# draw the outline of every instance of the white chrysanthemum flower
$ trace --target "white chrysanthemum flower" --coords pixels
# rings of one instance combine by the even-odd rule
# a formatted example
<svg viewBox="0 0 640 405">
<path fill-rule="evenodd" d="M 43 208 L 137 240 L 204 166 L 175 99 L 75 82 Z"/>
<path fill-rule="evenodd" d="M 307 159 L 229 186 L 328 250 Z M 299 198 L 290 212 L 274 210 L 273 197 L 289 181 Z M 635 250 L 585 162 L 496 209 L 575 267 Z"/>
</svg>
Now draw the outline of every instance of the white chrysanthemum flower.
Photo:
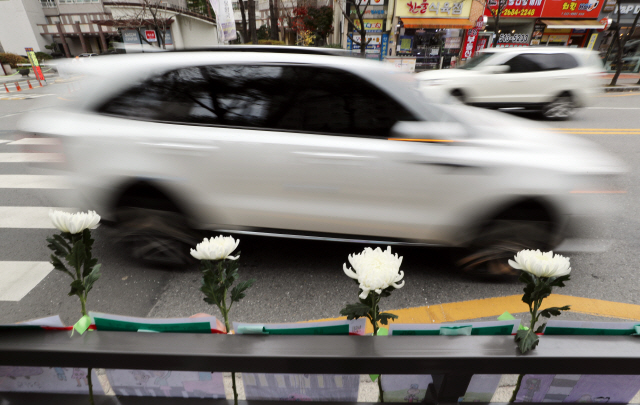
<svg viewBox="0 0 640 405">
<path fill-rule="evenodd" d="M 361 254 L 353 254 L 348 257 L 349 261 L 353 267 L 352 269 L 343 264 L 343 269 L 346 275 L 357 280 L 362 291 L 360 295 L 360 299 L 366 299 L 370 291 L 374 291 L 379 294 L 385 289 L 391 286 L 395 288 L 400 288 L 404 285 L 404 281 L 398 284 L 404 276 L 404 272 L 399 270 L 402 262 L 402 257 L 392 254 L 390 246 L 383 252 L 379 247 L 374 250 L 367 247 Z"/>
<path fill-rule="evenodd" d="M 515 255 L 514 260 L 507 261 L 511 267 L 528 272 L 538 277 L 559 277 L 570 274 L 571 270 L 569 258 L 556 254 L 555 257 L 552 251 L 546 252 L 527 250 L 522 250 Z"/>
<path fill-rule="evenodd" d="M 191 248 L 190 252 L 193 257 L 199 260 L 225 260 L 223 259 L 235 260 L 239 258 L 239 256 L 231 256 L 230 254 L 237 248 L 239 241 L 230 236 L 217 236 L 209 239 L 205 238 L 202 242 L 197 245 L 195 250 Z"/>
<path fill-rule="evenodd" d="M 74 214 L 57 210 L 53 210 L 49 212 L 49 216 L 55 227 L 61 231 L 73 234 L 79 233 L 86 229 L 92 229 L 96 227 L 100 220 L 100 216 L 95 211 L 81 212 Z"/>
</svg>

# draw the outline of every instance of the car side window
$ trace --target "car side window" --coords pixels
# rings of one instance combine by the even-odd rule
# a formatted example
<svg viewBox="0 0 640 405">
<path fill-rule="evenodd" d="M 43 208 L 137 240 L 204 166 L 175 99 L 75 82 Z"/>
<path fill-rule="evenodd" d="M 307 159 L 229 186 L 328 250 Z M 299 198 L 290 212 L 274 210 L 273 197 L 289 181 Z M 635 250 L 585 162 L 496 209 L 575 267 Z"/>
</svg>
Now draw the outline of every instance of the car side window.
<svg viewBox="0 0 640 405">
<path fill-rule="evenodd" d="M 288 88 L 288 94 L 284 97 L 280 95 L 275 97 L 276 102 L 269 120 L 269 126 L 278 129 L 305 132 L 313 132 L 346 135 L 388 137 L 392 126 L 399 121 L 415 121 L 416 117 L 383 91 L 361 77 L 345 71 L 330 68 L 302 66 L 291 66 L 286 68 L 286 73 L 283 77 L 283 87 Z"/>
<path fill-rule="evenodd" d="M 553 56 L 555 69 L 570 69 L 575 68 L 579 66 L 579 64 L 575 57 L 569 54 L 558 53 L 560 54 L 551 54 L 552 58 Z"/>
<path fill-rule="evenodd" d="M 102 106 L 99 111 L 103 113 L 138 119 L 173 122 L 250 127 L 263 127 L 269 107 L 271 93 L 275 84 L 273 79 L 281 74 L 282 67 L 233 66 L 221 65 L 219 66 L 191 67 L 172 71 L 146 81 L 140 85 L 134 87 Z"/>
<path fill-rule="evenodd" d="M 502 64 L 510 67 L 510 70 L 506 73 L 522 73 L 539 72 L 543 70 L 542 68 L 535 58 L 535 55 L 529 54 L 519 54 Z"/>
</svg>

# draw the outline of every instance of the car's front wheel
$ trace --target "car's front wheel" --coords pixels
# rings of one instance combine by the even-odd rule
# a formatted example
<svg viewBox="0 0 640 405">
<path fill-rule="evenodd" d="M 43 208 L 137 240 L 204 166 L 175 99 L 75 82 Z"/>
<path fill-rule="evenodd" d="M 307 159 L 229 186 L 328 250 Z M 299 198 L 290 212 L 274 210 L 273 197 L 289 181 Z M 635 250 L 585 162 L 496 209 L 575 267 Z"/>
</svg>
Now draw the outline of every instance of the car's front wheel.
<svg viewBox="0 0 640 405">
<path fill-rule="evenodd" d="M 496 279 L 503 278 L 513 278 L 519 275 L 519 271 L 514 269 L 508 264 L 508 260 L 513 258 L 518 251 L 525 249 L 536 249 L 547 250 L 552 247 L 552 239 L 551 224 L 546 221 L 506 220 L 497 220 L 486 226 L 466 248 L 462 258 L 456 264 L 467 274 L 475 277 Z"/>
<path fill-rule="evenodd" d="M 571 95 L 565 94 L 554 99 L 554 100 L 543 107 L 542 114 L 546 119 L 551 120 L 566 120 L 570 118 L 575 111 L 576 106 L 572 99 Z"/>
<path fill-rule="evenodd" d="M 195 232 L 190 229 L 184 217 L 180 213 L 160 210 L 134 207 L 122 207 L 117 211 L 119 233 L 121 240 L 128 249 L 130 254 L 135 258 L 149 264 L 176 265 L 183 265 L 195 262 L 189 253 L 199 241 Z"/>
</svg>

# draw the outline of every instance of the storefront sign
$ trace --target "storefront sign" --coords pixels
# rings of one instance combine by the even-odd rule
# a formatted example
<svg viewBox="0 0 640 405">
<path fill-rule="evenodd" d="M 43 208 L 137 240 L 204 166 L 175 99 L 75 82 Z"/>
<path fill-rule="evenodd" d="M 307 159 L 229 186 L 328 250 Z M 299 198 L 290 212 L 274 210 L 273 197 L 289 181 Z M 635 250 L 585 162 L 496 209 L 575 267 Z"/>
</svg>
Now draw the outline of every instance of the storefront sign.
<svg viewBox="0 0 640 405">
<path fill-rule="evenodd" d="M 476 44 L 478 37 L 478 33 L 477 29 L 468 29 L 467 32 L 464 43 L 462 47 L 461 59 L 467 59 L 473 57 L 475 53 L 476 49 Z"/>
<path fill-rule="evenodd" d="M 164 39 L 165 41 L 165 45 L 173 45 L 172 36 L 171 31 L 170 30 L 166 30 Z"/>
<path fill-rule="evenodd" d="M 498 37 L 498 44 L 529 44 L 529 34 L 517 33 L 511 33 L 500 33 Z"/>
<path fill-rule="evenodd" d="M 411 52 L 412 48 L 413 38 L 412 36 L 401 36 L 400 38 L 398 48 L 399 46 L 399 52 Z"/>
<path fill-rule="evenodd" d="M 596 40 L 598 36 L 598 33 L 593 33 L 595 34 L 592 34 L 588 43 L 587 48 L 589 50 L 593 50 Z"/>
<path fill-rule="evenodd" d="M 367 19 L 376 18 L 382 18 L 386 17 L 386 12 L 383 7 L 379 6 L 370 6 L 365 10 L 364 11 L 363 18 Z M 351 9 L 350 13 L 353 17 L 357 16 L 356 11 L 355 9 Z M 361 9 L 364 8 L 363 6 Z"/>
<path fill-rule="evenodd" d="M 156 33 L 154 30 L 145 30 L 145 35 L 147 42 L 157 42 Z"/>
<path fill-rule="evenodd" d="M 447 37 L 449 38 L 445 38 L 444 48 L 447 49 L 461 49 L 462 37 Z"/>
<path fill-rule="evenodd" d="M 383 21 L 385 20 L 379 19 L 370 19 L 364 21 L 365 31 L 368 32 L 377 33 L 382 32 L 383 28 Z M 355 29 L 359 30 L 360 28 L 360 21 L 356 19 L 354 22 Z"/>
<path fill-rule="evenodd" d="M 617 0 L 605 0 L 602 11 L 606 13 L 610 12 L 614 10 L 616 5 Z"/>
<path fill-rule="evenodd" d="M 425 18 L 469 18 L 472 4 L 474 0 L 439 1 L 423 0 L 398 0 L 396 4 L 396 16 L 400 17 Z"/>
<path fill-rule="evenodd" d="M 384 0 L 355 0 L 357 5 L 362 6 L 366 5 L 375 6 L 384 6 L 385 2 Z"/>
<path fill-rule="evenodd" d="M 382 35 L 381 41 L 381 45 L 380 60 L 384 60 L 384 59 L 388 52 L 389 36 L 388 32 Z"/>
<path fill-rule="evenodd" d="M 45 79 L 43 75 L 38 61 L 34 51 L 33 48 L 25 48 L 26 53 L 32 67 L 32 69 L 38 81 L 45 81 Z"/>
<path fill-rule="evenodd" d="M 622 4 L 615 8 L 615 12 L 617 15 L 618 9 L 619 9 L 622 15 L 627 14 L 635 14 L 633 15 L 640 13 L 640 4 Z"/>
<path fill-rule="evenodd" d="M 371 41 L 366 45 L 366 50 L 379 50 L 381 45 L 381 35 L 367 35 L 364 41 Z M 359 42 L 361 41 L 361 36 L 357 34 L 353 35 L 354 42 L 352 42 L 352 50 L 360 50 L 360 46 Z"/>
<path fill-rule="evenodd" d="M 528 17 L 530 18 L 542 16 L 543 4 L 543 0 L 505 0 L 508 1 L 507 5 L 503 10 L 500 17 Z M 497 12 L 499 5 L 499 0 L 489 0 L 489 7 Z M 491 12 L 485 8 L 484 15 L 487 16 L 491 16 Z"/>
<path fill-rule="evenodd" d="M 543 18 L 598 18 L 604 0 L 545 0 L 542 15 Z"/>
<path fill-rule="evenodd" d="M 535 24 L 534 27 L 533 31 L 531 35 L 531 40 L 530 45 L 540 45 L 543 34 L 546 27 L 546 25 L 544 24 Z"/>
<path fill-rule="evenodd" d="M 477 42 L 476 52 L 481 51 L 479 50 L 485 49 L 487 45 L 488 39 L 487 37 L 482 37 L 478 39 Z"/>
<path fill-rule="evenodd" d="M 123 30 L 121 31 L 124 44 L 133 44 L 140 45 L 141 41 L 137 30 Z"/>
</svg>

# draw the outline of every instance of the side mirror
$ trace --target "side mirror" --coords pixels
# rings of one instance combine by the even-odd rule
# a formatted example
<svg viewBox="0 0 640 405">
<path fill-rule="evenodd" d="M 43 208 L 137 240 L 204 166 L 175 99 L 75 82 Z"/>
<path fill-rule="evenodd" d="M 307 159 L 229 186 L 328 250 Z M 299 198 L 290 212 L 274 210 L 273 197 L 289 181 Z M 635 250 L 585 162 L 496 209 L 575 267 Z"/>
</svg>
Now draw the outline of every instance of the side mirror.
<svg viewBox="0 0 640 405">
<path fill-rule="evenodd" d="M 439 143 L 452 143 L 464 139 L 468 136 L 466 128 L 462 124 L 454 122 L 436 122 L 414 121 L 403 121 L 395 124 L 391 130 L 392 138 L 398 140 L 421 141 Z"/>
<path fill-rule="evenodd" d="M 486 73 L 493 74 L 497 74 L 506 73 L 510 70 L 510 66 L 506 65 L 490 65 L 486 66 L 483 66 L 481 70 Z"/>
</svg>

